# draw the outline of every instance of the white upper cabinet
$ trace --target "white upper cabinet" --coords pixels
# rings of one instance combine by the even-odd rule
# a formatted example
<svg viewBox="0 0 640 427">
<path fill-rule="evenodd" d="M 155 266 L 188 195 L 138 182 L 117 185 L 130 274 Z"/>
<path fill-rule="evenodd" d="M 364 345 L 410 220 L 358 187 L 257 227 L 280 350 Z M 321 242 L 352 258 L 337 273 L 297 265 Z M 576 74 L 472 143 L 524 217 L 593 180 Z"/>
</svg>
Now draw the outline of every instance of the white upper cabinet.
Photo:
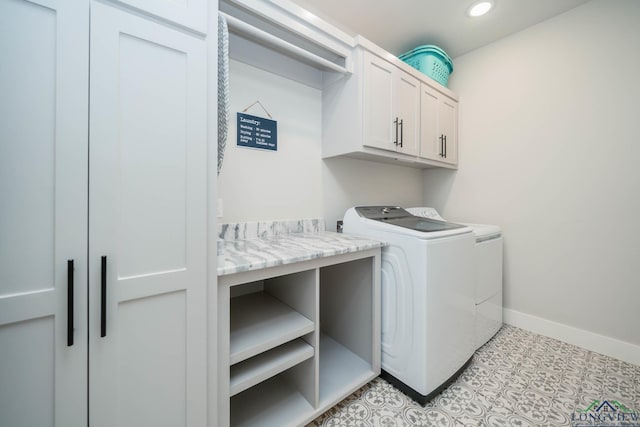
<svg viewBox="0 0 640 427">
<path fill-rule="evenodd" d="M 353 54 L 355 66 L 353 75 L 330 81 L 323 87 L 323 132 L 322 157 L 346 156 L 384 162 L 401 162 L 408 166 L 423 168 L 434 167 L 457 168 L 457 98 L 455 94 L 365 39 L 358 37 L 358 43 Z M 442 148 L 437 144 L 442 139 Z"/>
<path fill-rule="evenodd" d="M 364 66 L 362 71 L 364 75 L 364 138 L 363 145 L 414 155 L 418 154 L 420 94 L 420 81 L 399 69 L 392 64 L 368 52 L 364 52 Z"/>
<path fill-rule="evenodd" d="M 421 125 L 420 148 L 420 156 L 423 158 L 457 166 L 458 160 L 457 126 L 458 110 L 458 103 L 453 99 L 437 91 L 430 86 L 423 83 L 421 87 Z"/>
<path fill-rule="evenodd" d="M 0 4 L 0 160 L 0 334 L 0 426 L 41 426 L 74 427 L 86 426 L 87 334 L 86 322 L 87 184 L 88 51 L 89 1 L 28 0 L 2 0 Z"/>
<path fill-rule="evenodd" d="M 184 427 L 202 426 L 206 420 L 206 320 L 207 156 L 206 133 L 206 41 L 180 31 L 100 3 L 94 3 L 91 10 L 90 189 L 90 226 L 89 266 L 92 297 L 90 303 L 90 420 L 91 427 L 109 427 L 118 425 Z"/>
<path fill-rule="evenodd" d="M 112 1 L 125 4 L 162 19 L 179 25 L 203 34 L 207 34 L 207 12 L 208 0 L 114 0 Z M 210 6 L 215 8 L 215 5 Z"/>
</svg>

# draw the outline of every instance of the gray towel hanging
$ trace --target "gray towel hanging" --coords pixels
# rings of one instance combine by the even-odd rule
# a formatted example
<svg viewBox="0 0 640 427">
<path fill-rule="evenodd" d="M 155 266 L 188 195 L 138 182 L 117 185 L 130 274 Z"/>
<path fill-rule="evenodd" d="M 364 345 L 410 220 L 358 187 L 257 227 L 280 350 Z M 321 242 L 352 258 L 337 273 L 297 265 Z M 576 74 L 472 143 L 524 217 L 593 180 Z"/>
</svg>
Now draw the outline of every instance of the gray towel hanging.
<svg viewBox="0 0 640 427">
<path fill-rule="evenodd" d="M 222 167 L 228 131 L 229 121 L 229 54 L 228 50 L 229 42 L 229 37 L 227 23 L 225 18 L 219 14 L 218 17 L 218 153 L 217 172 L 219 176 Z"/>
</svg>

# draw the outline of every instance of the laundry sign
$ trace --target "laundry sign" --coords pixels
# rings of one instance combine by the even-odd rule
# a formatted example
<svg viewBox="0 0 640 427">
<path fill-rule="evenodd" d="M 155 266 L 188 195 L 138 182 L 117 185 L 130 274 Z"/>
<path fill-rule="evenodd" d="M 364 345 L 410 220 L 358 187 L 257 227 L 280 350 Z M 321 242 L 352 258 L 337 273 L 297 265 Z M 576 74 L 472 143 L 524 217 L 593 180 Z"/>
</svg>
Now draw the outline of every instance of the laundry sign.
<svg viewBox="0 0 640 427">
<path fill-rule="evenodd" d="M 237 112 L 237 146 L 243 147 L 277 151 L 277 121 L 244 113 Z"/>
</svg>

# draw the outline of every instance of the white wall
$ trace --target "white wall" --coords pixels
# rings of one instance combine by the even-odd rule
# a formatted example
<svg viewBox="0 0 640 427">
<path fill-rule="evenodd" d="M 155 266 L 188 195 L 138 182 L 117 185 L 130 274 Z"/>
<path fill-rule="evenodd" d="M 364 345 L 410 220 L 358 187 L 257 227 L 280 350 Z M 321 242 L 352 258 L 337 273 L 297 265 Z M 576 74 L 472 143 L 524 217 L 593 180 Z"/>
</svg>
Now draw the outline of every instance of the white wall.
<svg viewBox="0 0 640 427">
<path fill-rule="evenodd" d="M 322 181 L 320 157 L 321 125 L 321 91 L 245 64 L 232 60 L 230 64 L 230 122 L 227 144 L 222 169 L 218 179 L 218 197 L 223 199 L 223 216 L 219 222 L 236 222 L 258 220 L 310 218 L 322 216 Z M 276 152 L 263 150 L 236 147 L 236 113 L 242 111 L 257 100 L 260 101 L 278 123 L 278 148 Z M 267 117 L 258 105 L 246 112 L 257 116 Z"/>
<path fill-rule="evenodd" d="M 557 17 L 456 59 L 449 86 L 460 95 L 460 169 L 456 172 L 435 170 L 425 171 L 425 204 L 437 207 L 448 220 L 494 223 L 503 227 L 505 240 L 504 303 L 506 308 L 631 343 L 640 345 L 640 114 L 640 2 L 635 0 L 595 0 Z"/>
<path fill-rule="evenodd" d="M 304 84 L 232 59 L 230 66 L 231 123 L 223 166 L 218 179 L 218 195 L 223 201 L 223 217 L 218 221 L 222 223 L 262 220 L 293 219 L 319 217 L 325 218 L 328 230 L 335 230 L 336 221 L 342 218 L 346 209 L 355 205 L 382 204 L 417 205 L 423 200 L 422 170 L 352 159 L 321 159 L 322 124 L 321 107 L 321 90 L 312 87 L 315 79 L 313 70 L 304 70 L 300 63 L 295 73 L 288 67 L 289 72 L 310 84 Z M 236 147 L 236 113 L 256 101 L 260 101 L 278 123 L 278 152 L 271 152 Z M 266 117 L 259 107 L 253 107 L 248 113 Z M 264 62 L 269 62 L 272 55 L 265 56 L 263 51 L 257 51 Z M 278 58 L 281 64 L 286 59 Z"/>
<path fill-rule="evenodd" d="M 377 205 L 417 206 L 421 204 L 423 194 L 422 171 L 414 168 L 347 158 L 331 158 L 324 161 L 323 173 L 324 216 L 329 230 L 335 230 L 336 221 L 343 218 L 345 211 L 351 206 Z"/>
</svg>

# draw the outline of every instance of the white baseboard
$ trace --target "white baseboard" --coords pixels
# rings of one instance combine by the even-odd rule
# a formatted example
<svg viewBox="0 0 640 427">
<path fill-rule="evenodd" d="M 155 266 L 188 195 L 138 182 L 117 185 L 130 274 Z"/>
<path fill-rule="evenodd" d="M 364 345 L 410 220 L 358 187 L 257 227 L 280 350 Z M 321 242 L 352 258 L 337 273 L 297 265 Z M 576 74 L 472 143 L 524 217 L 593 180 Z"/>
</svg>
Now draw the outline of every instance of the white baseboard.
<svg viewBox="0 0 640 427">
<path fill-rule="evenodd" d="M 557 339 L 576 346 L 605 355 L 610 356 L 629 363 L 640 366 L 640 345 L 637 345 L 577 328 L 538 317 L 509 309 L 503 309 L 503 313 L 504 323 L 542 335 Z"/>
</svg>

